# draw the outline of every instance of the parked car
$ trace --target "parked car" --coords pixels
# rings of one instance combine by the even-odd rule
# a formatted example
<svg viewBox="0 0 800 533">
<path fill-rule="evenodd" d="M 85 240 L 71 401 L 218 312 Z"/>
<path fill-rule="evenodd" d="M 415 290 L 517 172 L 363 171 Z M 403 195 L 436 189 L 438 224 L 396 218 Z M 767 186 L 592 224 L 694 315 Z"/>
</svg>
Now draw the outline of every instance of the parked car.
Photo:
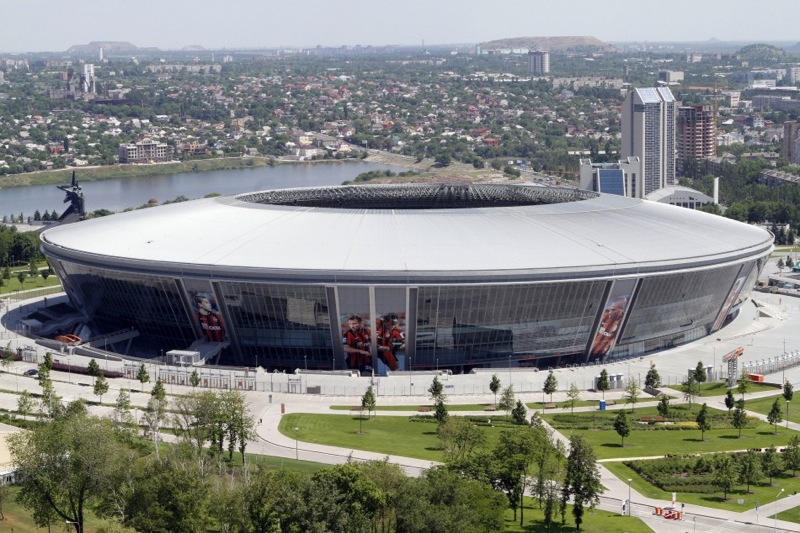
<svg viewBox="0 0 800 533">
<path fill-rule="evenodd" d="M 37 369 L 29 369 L 24 372 L 25 377 L 26 376 L 36 376 L 38 373 Z"/>
</svg>

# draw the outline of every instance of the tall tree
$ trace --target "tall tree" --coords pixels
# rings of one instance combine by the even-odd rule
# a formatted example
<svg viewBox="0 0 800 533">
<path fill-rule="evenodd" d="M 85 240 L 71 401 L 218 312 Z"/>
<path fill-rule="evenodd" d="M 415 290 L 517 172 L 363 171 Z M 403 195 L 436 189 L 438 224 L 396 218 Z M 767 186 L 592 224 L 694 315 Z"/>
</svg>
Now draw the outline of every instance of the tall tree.
<svg viewBox="0 0 800 533">
<path fill-rule="evenodd" d="M 195 389 L 200 382 L 200 377 L 196 369 L 195 368 L 189 378 L 190 385 Z"/>
<path fill-rule="evenodd" d="M 693 373 L 688 376 L 687 380 L 683 382 L 681 388 L 684 395 L 684 399 L 688 401 L 691 410 L 693 400 L 699 393 L 699 384 L 696 379 L 694 373 Z"/>
<path fill-rule="evenodd" d="M 793 398 L 793 386 L 788 380 L 784 383 L 782 395 L 786 402 L 786 420 L 789 421 L 789 405 Z"/>
<path fill-rule="evenodd" d="M 93 389 L 94 394 L 99 397 L 99 403 L 102 403 L 102 396 L 108 392 L 109 388 L 109 384 L 104 375 L 101 374 L 96 378 Z"/>
<path fill-rule="evenodd" d="M 432 400 L 436 403 L 440 402 L 444 403 L 446 401 L 446 397 L 444 393 L 444 389 L 443 384 L 439 381 L 438 376 L 435 376 L 430 387 L 429 386 L 428 392 Z"/>
<path fill-rule="evenodd" d="M 766 449 L 763 453 L 761 459 L 763 473 L 769 478 L 769 485 L 772 486 L 772 478 L 783 472 L 784 466 L 784 460 L 773 445 Z"/>
<path fill-rule="evenodd" d="M 739 456 L 739 463 L 740 467 L 739 474 L 739 482 L 747 485 L 747 492 L 750 493 L 750 487 L 751 485 L 759 482 L 763 477 L 763 472 L 760 458 L 755 450 L 751 450 Z"/>
<path fill-rule="evenodd" d="M 624 448 L 624 439 L 629 436 L 631 430 L 629 421 L 625 410 L 621 408 L 618 413 L 614 420 L 614 428 L 615 430 L 621 438 L 621 444 Z"/>
<path fill-rule="evenodd" d="M 737 400 L 735 408 L 733 412 L 732 424 L 734 428 L 738 429 L 738 435 L 741 439 L 741 433 L 742 429 L 747 425 L 747 417 L 746 413 L 744 409 L 744 400 Z"/>
<path fill-rule="evenodd" d="M 640 396 L 641 392 L 640 386 L 638 381 L 629 376 L 629 382 L 625 389 L 625 404 L 631 404 L 632 410 L 632 414 L 635 410 L 635 406 Z"/>
<path fill-rule="evenodd" d="M 131 460 L 131 452 L 114 437 L 110 420 L 86 416 L 76 410 L 74 415 L 57 418 L 53 422 L 39 426 L 33 430 L 17 433 L 8 438 L 12 457 L 17 467 L 20 489 L 18 500 L 22 505 L 32 511 L 34 519 L 38 524 L 47 525 L 55 514 L 62 523 L 66 521 L 74 523 L 78 533 L 83 533 L 87 507 L 104 494 L 120 468 L 124 468 Z"/>
<path fill-rule="evenodd" d="M 376 399 L 374 391 L 372 386 L 370 385 L 364 394 L 361 401 L 361 408 L 368 410 L 368 419 L 371 418 L 371 412 L 376 409 Z"/>
<path fill-rule="evenodd" d="M 670 414 L 670 401 L 668 396 L 662 395 L 660 400 L 657 406 L 657 410 L 660 416 L 664 418 L 668 418 Z"/>
<path fill-rule="evenodd" d="M 166 391 L 163 383 L 159 377 L 156 382 L 151 391 L 151 397 L 156 399 L 160 401 L 160 402 L 164 402 L 166 398 Z"/>
<path fill-rule="evenodd" d="M 554 374 L 552 370 L 550 370 L 544 382 L 543 387 L 543 392 L 550 395 L 550 401 L 552 404 L 552 397 L 553 393 L 557 391 L 558 383 L 557 379 Z"/>
<path fill-rule="evenodd" d="M 651 363 L 650 369 L 649 369 L 645 379 L 645 387 L 648 388 L 654 389 L 658 388 L 661 384 L 660 380 L 660 376 L 656 368 L 655 363 Z"/>
<path fill-rule="evenodd" d="M 741 394 L 741 399 L 744 400 L 745 394 L 749 392 L 751 383 L 749 373 L 743 368 L 737 387 L 737 393 Z"/>
<path fill-rule="evenodd" d="M 599 498 L 604 489 L 601 483 L 600 473 L 592 447 L 582 436 L 575 435 L 570 438 L 570 451 L 566 465 L 566 471 L 562 488 L 561 506 L 563 511 L 571 497 L 573 501 L 573 515 L 578 531 L 583 521 L 584 510 L 587 506 L 592 510 L 599 502 Z"/>
<path fill-rule="evenodd" d="M 735 405 L 735 399 L 733 395 L 732 389 L 728 389 L 725 398 L 724 402 L 726 407 L 728 410 L 728 415 L 729 417 L 731 411 Z"/>
<path fill-rule="evenodd" d="M 580 399 L 580 391 L 576 384 L 573 382 L 570 386 L 569 390 L 567 392 L 567 402 L 571 409 L 571 414 L 574 414 L 574 409 L 575 405 Z"/>
<path fill-rule="evenodd" d="M 699 360 L 693 373 L 695 381 L 699 383 L 703 383 L 707 381 L 707 374 L 706 369 L 702 361 Z"/>
<path fill-rule="evenodd" d="M 445 462 L 449 464 L 454 464 L 458 465 L 474 452 L 479 450 L 481 446 L 485 443 L 485 436 L 484 432 L 466 417 L 457 416 L 447 417 L 445 422 L 437 426 L 437 435 L 441 442 L 445 457 Z"/>
<path fill-rule="evenodd" d="M 795 434 L 791 436 L 788 444 L 784 451 L 783 455 L 786 467 L 792 470 L 794 476 L 796 476 L 798 468 L 800 468 L 800 435 Z"/>
<path fill-rule="evenodd" d="M 497 374 L 493 374 L 489 387 L 491 392 L 494 394 L 494 404 L 497 408 L 497 394 L 501 388 L 501 382 Z"/>
<path fill-rule="evenodd" d="M 92 377 L 96 378 L 101 375 L 101 370 L 99 365 L 93 357 L 89 362 L 87 367 L 88 373 Z"/>
<path fill-rule="evenodd" d="M 776 398 L 773 403 L 767 416 L 767 421 L 774 426 L 774 433 L 777 434 L 777 424 L 782 421 L 782 411 L 780 403 L 780 399 Z"/>
<path fill-rule="evenodd" d="M 714 454 L 712 468 L 712 483 L 721 490 L 723 490 L 724 496 L 724 501 L 727 501 L 727 493 L 735 486 L 739 479 L 739 464 L 731 455 L 724 453 Z"/>
<path fill-rule="evenodd" d="M 703 403 L 697 415 L 696 420 L 698 427 L 701 431 L 701 441 L 704 441 L 704 432 L 711 429 L 711 418 L 708 412 L 708 408 L 706 403 Z"/>
<path fill-rule="evenodd" d="M 150 381 L 150 376 L 145 367 L 145 363 L 142 363 L 139 368 L 137 374 L 136 379 L 140 382 L 142 386 L 142 390 L 144 390 L 144 384 Z"/>
<path fill-rule="evenodd" d="M 603 368 L 598 379 L 597 384 L 597 388 L 602 394 L 604 400 L 604 392 L 610 389 L 610 385 L 609 376 L 607 370 Z"/>
<path fill-rule="evenodd" d="M 434 419 L 440 424 L 444 423 L 448 419 L 449 415 L 445 404 L 443 400 L 439 398 L 436 402 L 435 406 Z"/>
<path fill-rule="evenodd" d="M 517 400 L 516 404 L 513 409 L 511 413 L 512 418 L 515 424 L 519 425 L 523 425 L 527 424 L 527 410 L 525 406 L 521 400 Z"/>
<path fill-rule="evenodd" d="M 503 390 L 500 401 L 498 405 L 499 408 L 506 411 L 507 416 L 514 407 L 515 403 L 515 396 L 512 385 L 510 385 Z"/>
</svg>

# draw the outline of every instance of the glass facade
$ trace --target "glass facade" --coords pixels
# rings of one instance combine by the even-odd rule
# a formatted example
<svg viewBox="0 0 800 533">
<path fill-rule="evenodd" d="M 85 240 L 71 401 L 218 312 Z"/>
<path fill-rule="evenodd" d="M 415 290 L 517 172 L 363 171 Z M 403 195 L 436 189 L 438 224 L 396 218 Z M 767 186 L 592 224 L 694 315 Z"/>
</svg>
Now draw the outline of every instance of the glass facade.
<svg viewBox="0 0 800 533">
<path fill-rule="evenodd" d="M 706 269 L 643 277 L 501 284 L 421 285 L 395 285 L 387 286 L 287 283 L 170 277 L 100 268 L 52 260 L 73 303 L 87 315 L 87 326 L 101 334 L 133 326 L 141 333 L 136 349 L 146 346 L 154 350 L 187 349 L 195 340 L 230 342 L 234 364 L 272 368 L 373 369 L 378 373 L 394 370 L 468 367 L 515 364 L 582 362 L 598 358 L 640 354 L 681 344 L 709 334 L 749 294 L 764 259 Z M 353 334 L 353 315 L 358 315 L 364 329 Z"/>
</svg>

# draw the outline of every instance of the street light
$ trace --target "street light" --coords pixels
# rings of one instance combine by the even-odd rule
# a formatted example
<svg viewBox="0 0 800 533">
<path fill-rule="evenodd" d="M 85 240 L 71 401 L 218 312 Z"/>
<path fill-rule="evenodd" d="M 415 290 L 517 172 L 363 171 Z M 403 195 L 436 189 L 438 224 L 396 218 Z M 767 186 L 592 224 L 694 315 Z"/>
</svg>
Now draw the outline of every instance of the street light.
<svg viewBox="0 0 800 533">
<path fill-rule="evenodd" d="M 299 455 L 298 438 L 298 434 L 299 428 L 297 427 L 294 428 L 295 433 L 296 447 L 296 460 L 299 460 Z"/>
<path fill-rule="evenodd" d="M 629 491 L 628 504 L 627 506 L 628 516 L 631 516 L 631 484 L 632 480 L 633 479 L 629 478 L 627 479 Z"/>
<path fill-rule="evenodd" d="M 774 517 L 774 530 L 776 533 L 777 529 L 777 525 L 778 515 L 779 509 L 776 508 L 776 511 Z M 776 497 L 776 503 L 784 491 L 783 487 Z"/>
</svg>

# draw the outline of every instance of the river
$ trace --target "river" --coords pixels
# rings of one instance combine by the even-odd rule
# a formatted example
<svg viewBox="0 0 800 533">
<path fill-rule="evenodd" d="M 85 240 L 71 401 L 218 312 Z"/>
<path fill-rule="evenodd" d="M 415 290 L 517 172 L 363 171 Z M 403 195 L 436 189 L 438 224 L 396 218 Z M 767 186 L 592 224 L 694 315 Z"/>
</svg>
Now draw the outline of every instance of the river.
<svg viewBox="0 0 800 533">
<path fill-rule="evenodd" d="M 227 195 L 278 188 L 338 185 L 347 180 L 351 180 L 361 173 L 373 170 L 391 170 L 399 172 L 407 169 L 395 166 L 358 161 L 354 162 L 302 164 L 281 164 L 277 166 L 164 175 L 159 176 L 117 179 L 80 183 L 80 170 L 77 171 L 77 177 L 85 196 L 85 210 L 89 212 L 99 209 L 118 211 L 143 205 L 153 198 L 162 203 L 182 195 L 192 199 L 201 198 L 212 193 Z M 63 203 L 65 194 L 54 185 L 20 187 L 0 190 L 0 216 L 32 216 L 37 209 L 42 213 L 55 210 L 60 214 L 68 206 Z"/>
</svg>

